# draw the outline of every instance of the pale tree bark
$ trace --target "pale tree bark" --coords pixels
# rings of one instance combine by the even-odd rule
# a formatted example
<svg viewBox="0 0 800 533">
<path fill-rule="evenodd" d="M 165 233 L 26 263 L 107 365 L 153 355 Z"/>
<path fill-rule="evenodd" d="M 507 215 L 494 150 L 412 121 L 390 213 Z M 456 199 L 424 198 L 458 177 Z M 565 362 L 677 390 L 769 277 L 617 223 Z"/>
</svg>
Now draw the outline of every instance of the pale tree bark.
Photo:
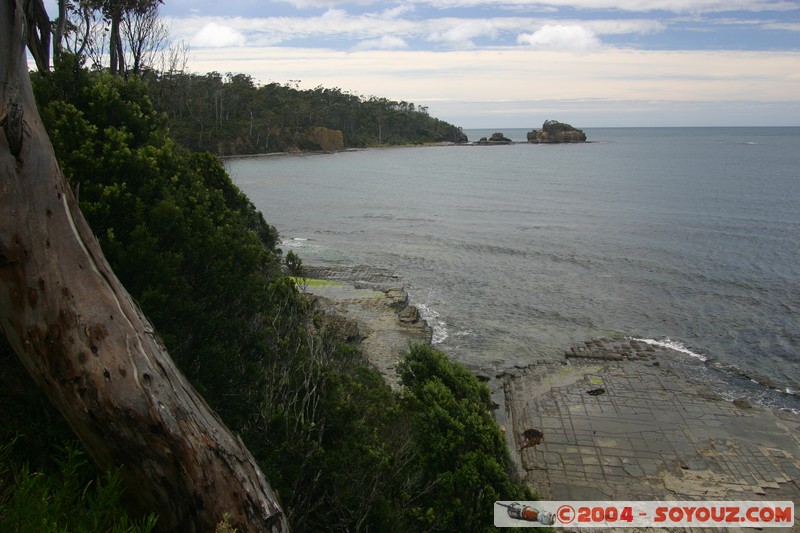
<svg viewBox="0 0 800 533">
<path fill-rule="evenodd" d="M 286 531 L 288 527 L 277 498 L 242 441 L 234 436 L 179 372 L 146 318 L 110 269 L 59 168 L 34 103 L 24 50 L 22 0 L 0 0 L 0 235 L 0 327 L 32 378 L 61 412 L 101 469 L 121 464 L 127 494 L 138 511 L 158 513 L 160 530 L 211 532 L 225 513 L 231 514 L 231 524 L 241 531 Z"/>
</svg>

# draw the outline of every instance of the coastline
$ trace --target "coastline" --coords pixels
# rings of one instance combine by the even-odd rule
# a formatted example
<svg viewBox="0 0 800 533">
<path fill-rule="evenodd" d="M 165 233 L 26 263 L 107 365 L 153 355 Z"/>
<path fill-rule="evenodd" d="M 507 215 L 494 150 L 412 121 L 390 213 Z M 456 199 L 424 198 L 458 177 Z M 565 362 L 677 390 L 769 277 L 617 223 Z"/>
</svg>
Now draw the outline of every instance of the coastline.
<svg viewBox="0 0 800 533">
<path fill-rule="evenodd" d="M 742 400 L 728 401 L 711 392 L 701 379 L 689 380 L 681 366 L 683 355 L 671 348 L 621 338 L 593 339 L 567 349 L 562 361 L 537 363 L 502 371 L 493 377 L 476 375 L 491 388 L 495 419 L 504 432 L 510 456 L 519 477 L 543 500 L 745 500 L 800 501 L 800 415 L 753 406 Z M 401 389 L 394 369 L 412 342 L 431 343 L 431 329 L 416 313 L 414 322 L 399 319 L 403 310 L 410 308 L 407 295 L 391 272 L 362 266 L 349 268 L 310 268 L 309 277 L 327 281 L 305 287 L 320 309 L 356 323 L 358 341 L 366 357 L 396 391 Z M 532 429 L 542 432 L 542 441 L 525 447 L 524 431 Z M 783 531 L 800 531 L 799 523 Z"/>
<path fill-rule="evenodd" d="M 408 351 L 409 345 L 421 343 L 431 345 L 432 331 L 415 306 L 409 304 L 408 295 L 397 282 L 397 278 L 390 272 L 365 266 L 332 268 L 306 267 L 307 277 L 302 280 L 306 283 L 299 286 L 300 290 L 310 298 L 316 308 L 330 315 L 341 317 L 349 323 L 350 339 L 358 344 L 364 356 L 381 374 L 386 382 L 396 391 L 401 388 L 396 370 L 397 365 Z"/>
<path fill-rule="evenodd" d="M 279 152 L 269 152 L 249 154 L 229 155 L 217 155 L 222 161 L 228 160 L 270 157 L 297 157 L 316 156 L 372 150 L 413 148 L 448 147 L 489 147 L 523 145 L 545 146 L 567 144 L 590 144 L 597 141 L 587 141 L 577 143 L 534 142 L 526 141 L 494 142 L 482 143 L 478 141 L 471 141 L 459 143 L 450 141 L 401 144 L 374 145 L 363 147 L 353 147 L 336 150 L 303 151 L 303 150 Z"/>
<path fill-rule="evenodd" d="M 544 500 L 800 500 L 800 416 L 787 411 L 772 411 L 741 400 L 727 401 L 711 392 L 700 379 L 693 381 L 680 373 L 677 353 L 666 347 L 638 344 L 634 339 L 593 339 L 568 351 L 563 362 L 533 365 L 502 377 L 506 407 L 509 448 L 521 476 Z M 533 427 L 544 434 L 539 445 L 524 447 L 522 432 Z"/>
<path fill-rule="evenodd" d="M 479 144 L 470 142 L 465 143 L 445 142 L 432 142 L 428 143 L 375 145 L 363 147 L 354 147 L 344 148 L 340 150 L 326 150 L 306 151 L 300 150 L 294 151 L 272 152 L 267 152 L 251 154 L 227 155 L 217 155 L 221 160 L 258 158 L 265 157 L 299 157 L 321 155 L 328 155 L 341 153 L 356 152 L 368 150 L 383 149 L 417 148 L 422 147 L 463 146 L 476 146 Z M 525 142 L 516 142 L 513 144 L 529 144 Z"/>
</svg>

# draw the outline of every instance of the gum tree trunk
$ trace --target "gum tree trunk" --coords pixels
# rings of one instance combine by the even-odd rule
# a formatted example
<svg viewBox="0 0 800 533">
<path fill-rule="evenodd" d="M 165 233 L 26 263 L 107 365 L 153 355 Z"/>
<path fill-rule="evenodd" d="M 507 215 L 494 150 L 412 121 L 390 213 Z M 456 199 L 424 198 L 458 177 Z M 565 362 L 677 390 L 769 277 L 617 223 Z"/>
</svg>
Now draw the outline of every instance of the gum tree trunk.
<svg viewBox="0 0 800 533">
<path fill-rule="evenodd" d="M 22 0 L 0 0 L 0 328 L 32 378 L 61 412 L 101 469 L 124 464 L 123 475 L 129 499 L 139 511 L 158 513 L 160 530 L 212 532 L 224 513 L 231 514 L 231 524 L 241 531 L 287 531 L 287 522 L 276 497 L 248 450 L 225 426 L 174 365 L 153 328 L 110 269 L 59 168 L 34 103 L 24 49 Z"/>
</svg>

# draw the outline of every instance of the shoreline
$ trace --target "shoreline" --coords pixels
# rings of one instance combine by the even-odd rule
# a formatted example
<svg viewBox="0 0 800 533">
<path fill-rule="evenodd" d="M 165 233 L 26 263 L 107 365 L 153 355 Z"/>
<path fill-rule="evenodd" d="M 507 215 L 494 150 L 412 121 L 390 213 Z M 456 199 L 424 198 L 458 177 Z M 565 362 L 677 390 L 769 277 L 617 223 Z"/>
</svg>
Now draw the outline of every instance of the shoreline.
<svg viewBox="0 0 800 533">
<path fill-rule="evenodd" d="M 397 365 L 408 351 L 409 345 L 419 343 L 431 345 L 432 329 L 422 317 L 417 307 L 409 304 L 409 297 L 393 273 L 370 267 L 360 266 L 334 268 L 306 267 L 307 277 L 303 278 L 305 285 L 298 284 L 298 288 L 312 300 L 314 306 L 324 313 L 343 318 L 349 323 L 350 338 L 357 343 L 367 361 L 377 369 L 393 390 L 398 391 L 401 387 L 396 370 Z"/>
<path fill-rule="evenodd" d="M 305 151 L 269 152 L 250 154 L 228 155 L 216 155 L 222 160 L 245 159 L 267 157 L 300 157 L 330 155 L 344 153 L 386 149 L 423 148 L 440 147 L 489 147 L 523 145 L 544 146 L 573 145 L 590 144 L 596 141 L 588 141 L 565 143 L 546 142 L 535 143 L 527 141 L 493 142 L 482 143 L 478 141 L 473 141 L 458 143 L 450 141 L 388 145 L 378 145 L 363 147 L 353 147 L 336 150 Z"/>
<path fill-rule="evenodd" d="M 464 146 L 468 146 L 477 145 L 477 143 L 434 142 L 433 142 L 429 143 L 405 144 L 387 145 L 378 145 L 363 147 L 354 147 L 344 148 L 340 150 L 329 150 L 307 151 L 299 150 L 295 151 L 269 152 L 251 154 L 229 155 L 217 155 L 221 160 L 236 159 L 246 159 L 250 158 L 291 156 L 298 157 L 322 155 L 329 155 L 343 153 L 382 149 L 416 148 L 425 147 Z M 519 144 L 529 144 L 520 142 Z"/>
<path fill-rule="evenodd" d="M 693 382 L 680 373 L 677 353 L 666 347 L 640 345 L 628 338 L 590 340 L 577 348 L 591 347 L 591 353 L 557 362 L 536 364 L 502 377 L 509 450 L 523 480 L 545 500 L 800 500 L 800 416 L 786 411 L 775 411 L 749 404 L 742 400 L 726 401 L 709 390 L 700 380 Z M 524 447 L 523 431 L 537 428 L 543 435 L 540 444 Z"/>
<path fill-rule="evenodd" d="M 688 379 L 679 351 L 629 338 L 593 339 L 567 349 L 563 361 L 540 362 L 499 372 L 496 376 L 475 376 L 488 384 L 494 406 L 493 416 L 506 437 L 506 445 L 516 473 L 543 500 L 800 500 L 800 415 L 751 405 L 740 399 L 729 402 L 710 390 L 700 378 Z M 303 292 L 312 294 L 319 308 L 357 324 L 359 344 L 367 360 L 376 367 L 394 390 L 401 388 L 394 368 L 414 341 L 430 344 L 432 331 L 408 300 L 394 273 L 368 267 L 309 268 L 309 277 L 328 280 Z M 542 434 L 541 442 L 525 446 L 524 432 L 536 428 Z M 400 321 L 402 309 L 414 308 L 414 321 Z M 800 524 L 783 530 L 800 531 Z"/>
</svg>

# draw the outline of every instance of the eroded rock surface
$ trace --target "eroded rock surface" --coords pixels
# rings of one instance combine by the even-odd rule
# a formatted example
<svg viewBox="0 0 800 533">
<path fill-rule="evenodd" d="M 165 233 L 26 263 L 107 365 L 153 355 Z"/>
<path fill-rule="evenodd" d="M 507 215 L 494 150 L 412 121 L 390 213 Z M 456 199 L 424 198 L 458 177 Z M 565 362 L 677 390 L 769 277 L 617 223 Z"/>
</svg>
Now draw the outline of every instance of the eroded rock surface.
<svg viewBox="0 0 800 533">
<path fill-rule="evenodd" d="M 340 317 L 356 325 L 361 348 L 365 356 L 381 373 L 389 384 L 396 389 L 400 388 L 396 367 L 408 351 L 409 345 L 418 343 L 431 344 L 432 331 L 415 306 L 408 304 L 408 294 L 401 288 L 385 286 L 397 281 L 396 276 L 386 271 L 364 267 L 349 267 L 345 268 L 313 269 L 314 275 L 327 277 L 328 283 L 309 283 L 302 289 L 314 298 L 317 306 L 323 311 Z"/>
<path fill-rule="evenodd" d="M 669 349 L 630 339 L 594 339 L 567 349 L 564 361 L 535 364 L 504 376 L 506 407 L 505 423 L 509 448 L 528 484 L 537 490 L 542 499 L 563 500 L 649 500 L 653 499 L 762 500 L 794 500 L 800 499 L 800 417 L 789 412 L 773 411 L 737 400 L 727 401 L 707 387 L 702 378 L 690 379 L 675 362 L 680 355 Z M 534 446 L 526 446 L 525 432 L 532 428 L 541 432 L 541 440 Z"/>
</svg>

